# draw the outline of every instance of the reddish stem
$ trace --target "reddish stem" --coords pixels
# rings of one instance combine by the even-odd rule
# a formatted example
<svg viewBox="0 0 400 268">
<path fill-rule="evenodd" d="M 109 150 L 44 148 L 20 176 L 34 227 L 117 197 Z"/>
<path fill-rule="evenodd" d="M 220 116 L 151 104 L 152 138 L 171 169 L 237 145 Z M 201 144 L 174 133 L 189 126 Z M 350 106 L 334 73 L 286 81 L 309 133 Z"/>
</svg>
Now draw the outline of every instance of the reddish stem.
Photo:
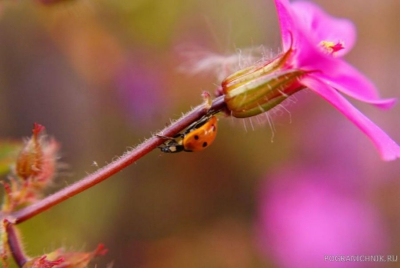
<svg viewBox="0 0 400 268">
<path fill-rule="evenodd" d="M 7 237 L 7 243 L 13 257 L 15 261 L 19 267 L 23 267 L 23 266 L 28 260 L 27 256 L 26 256 L 22 247 L 22 244 L 18 236 L 18 234 L 16 228 L 12 223 L 5 219 L 3 222 L 5 229 L 5 230 Z"/>
<path fill-rule="evenodd" d="M 132 150 L 127 152 L 116 160 L 101 168 L 97 171 L 87 176 L 81 180 L 29 206 L 15 212 L 5 215 L 0 214 L 0 218 L 5 217 L 9 218 L 11 222 L 17 224 L 29 219 L 38 214 L 87 189 L 99 183 L 120 171 L 156 148 L 165 141 L 155 135 Z M 174 136 L 207 113 L 209 109 L 204 104 L 198 106 L 188 113 L 184 115 L 179 119 L 163 130 L 158 134 L 170 137 Z M 210 110 L 220 110 L 226 108 L 223 96 L 214 99 Z"/>
</svg>

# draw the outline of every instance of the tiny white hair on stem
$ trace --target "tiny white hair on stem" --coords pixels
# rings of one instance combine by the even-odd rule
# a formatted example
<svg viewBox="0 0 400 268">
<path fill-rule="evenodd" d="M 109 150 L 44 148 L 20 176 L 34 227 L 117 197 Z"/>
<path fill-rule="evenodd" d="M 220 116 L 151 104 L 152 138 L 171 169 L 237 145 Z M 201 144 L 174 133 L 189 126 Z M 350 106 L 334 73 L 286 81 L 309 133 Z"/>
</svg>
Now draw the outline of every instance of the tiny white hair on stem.
<svg viewBox="0 0 400 268">
<path fill-rule="evenodd" d="M 246 132 L 247 132 L 246 119 L 244 119 L 243 121 L 242 119 L 245 131 Z"/>
<path fill-rule="evenodd" d="M 271 130 L 271 143 L 275 142 L 274 141 L 275 133 L 276 130 L 275 125 L 273 119 L 270 115 L 270 113 L 264 113 Z"/>
<path fill-rule="evenodd" d="M 178 68 L 179 71 L 195 75 L 203 73 L 204 74 L 212 74 L 216 75 L 217 79 L 221 81 L 228 76 L 241 69 L 254 65 L 259 65 L 269 59 L 273 56 L 273 52 L 267 53 L 264 47 L 262 46 L 244 49 L 236 48 L 236 53 L 225 55 L 209 51 L 202 48 L 192 46 L 192 47 L 185 46 L 187 47 L 179 47 L 179 53 L 183 59 L 183 63 Z"/>
</svg>

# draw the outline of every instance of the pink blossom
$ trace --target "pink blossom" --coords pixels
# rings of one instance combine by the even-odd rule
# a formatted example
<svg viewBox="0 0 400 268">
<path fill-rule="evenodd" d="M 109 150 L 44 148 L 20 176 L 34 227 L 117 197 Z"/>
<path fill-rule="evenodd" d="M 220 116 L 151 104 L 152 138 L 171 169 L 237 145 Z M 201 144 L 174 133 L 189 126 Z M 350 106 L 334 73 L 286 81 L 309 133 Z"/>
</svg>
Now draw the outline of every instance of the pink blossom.
<svg viewBox="0 0 400 268">
<path fill-rule="evenodd" d="M 372 104 L 380 108 L 391 108 L 394 104 L 396 99 L 380 99 L 376 88 L 371 81 L 341 58 L 353 47 L 356 37 L 355 26 L 348 20 L 331 17 L 315 5 L 309 2 L 297 2 L 291 3 L 287 0 L 275 0 L 282 36 L 283 49 L 286 54 L 290 51 L 290 56 L 280 68 L 280 72 L 291 70 L 300 70 L 306 73 L 297 79 L 300 85 L 308 88 L 322 97 L 341 112 L 370 138 L 377 148 L 384 160 L 393 160 L 400 157 L 400 147 L 382 130 L 352 105 L 342 94 L 366 103 Z"/>
<path fill-rule="evenodd" d="M 327 185 L 324 181 L 332 181 L 339 179 L 342 175 L 331 174 L 305 169 L 296 169 L 289 171 L 281 171 L 269 177 L 270 180 L 261 187 L 259 198 L 259 213 L 257 219 L 257 237 L 261 253 L 271 259 L 279 267 L 376 267 L 377 263 L 372 261 L 334 261 L 335 257 L 387 255 L 390 247 L 390 242 L 385 225 L 378 211 L 363 199 L 354 195 L 340 190 L 340 188 Z"/>
</svg>

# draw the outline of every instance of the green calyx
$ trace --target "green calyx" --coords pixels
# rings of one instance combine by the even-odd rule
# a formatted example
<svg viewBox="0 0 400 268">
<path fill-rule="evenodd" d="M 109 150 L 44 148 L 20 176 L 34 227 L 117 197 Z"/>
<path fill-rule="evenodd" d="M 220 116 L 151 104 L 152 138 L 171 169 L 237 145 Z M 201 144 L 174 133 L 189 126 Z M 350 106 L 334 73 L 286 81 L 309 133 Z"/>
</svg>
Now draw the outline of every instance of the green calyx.
<svg viewBox="0 0 400 268">
<path fill-rule="evenodd" d="M 306 72 L 301 70 L 284 68 L 285 64 L 290 56 L 291 50 L 285 53 L 261 66 L 252 66 L 241 70 L 233 74 L 225 79 L 222 84 L 223 91 L 225 95 L 225 101 L 232 116 L 242 118 L 254 116 L 267 111 L 276 106 L 293 94 L 304 88 L 298 81 Z"/>
</svg>

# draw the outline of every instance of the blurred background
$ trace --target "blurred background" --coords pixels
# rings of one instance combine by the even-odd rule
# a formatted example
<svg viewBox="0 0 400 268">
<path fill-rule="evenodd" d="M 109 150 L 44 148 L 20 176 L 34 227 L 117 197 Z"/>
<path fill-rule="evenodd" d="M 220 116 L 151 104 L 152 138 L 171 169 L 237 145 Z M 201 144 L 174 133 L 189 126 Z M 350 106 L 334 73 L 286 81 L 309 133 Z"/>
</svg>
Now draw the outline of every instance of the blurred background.
<svg viewBox="0 0 400 268">
<path fill-rule="evenodd" d="M 330 105 L 311 92 L 303 91 L 282 109 L 269 114 L 273 125 L 227 118 L 220 118 L 218 137 L 212 146 L 203 152 L 169 155 L 154 151 L 117 175 L 21 225 L 27 252 L 34 257 L 61 247 L 74 251 L 94 249 L 98 243 L 104 243 L 109 250 L 108 254 L 94 260 L 89 267 L 137 267 L 141 268 L 210 267 L 398 267 L 399 263 L 324 263 L 324 255 L 400 255 L 400 161 L 383 162 L 367 137 Z M 212 74 L 193 74 L 187 66 L 188 60 L 182 54 L 196 55 L 206 51 L 227 55 L 239 53 L 240 49 L 262 46 L 264 51 L 277 53 L 280 49 L 280 36 L 273 0 L 182 0 L 172 1 L 150 0 L 65 0 L 55 4 L 51 1 L 3 0 L 0 4 L 0 139 L 19 139 L 29 136 L 34 122 L 40 123 L 62 144 L 61 159 L 68 167 L 60 170 L 56 185 L 49 193 L 80 179 L 123 153 L 201 102 L 201 93 L 204 89 L 213 93 L 220 81 Z M 358 28 L 358 42 L 347 59 L 375 82 L 383 97 L 400 97 L 400 64 L 398 53 L 400 45 L 399 20 L 400 1 L 396 0 L 362 0 L 342 1 L 316 0 L 329 14 L 352 19 Z M 381 111 L 366 105 L 354 104 L 387 132 L 395 141 L 400 142 L 399 105 L 389 111 Z"/>
</svg>

